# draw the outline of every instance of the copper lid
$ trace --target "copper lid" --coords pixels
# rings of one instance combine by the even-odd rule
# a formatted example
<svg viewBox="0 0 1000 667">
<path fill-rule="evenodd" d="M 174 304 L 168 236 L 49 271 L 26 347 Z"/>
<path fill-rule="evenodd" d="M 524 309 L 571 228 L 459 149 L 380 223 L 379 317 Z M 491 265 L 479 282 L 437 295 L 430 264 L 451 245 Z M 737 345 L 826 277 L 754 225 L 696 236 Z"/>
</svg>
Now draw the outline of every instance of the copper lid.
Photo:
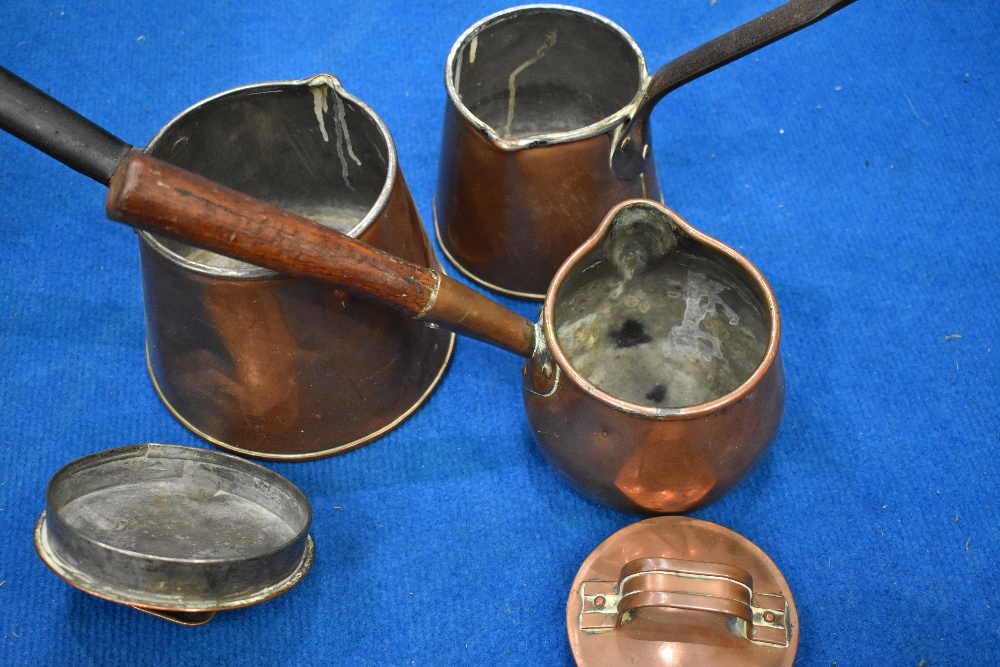
<svg viewBox="0 0 1000 667">
<path fill-rule="evenodd" d="M 762 550 L 741 535 L 719 525 L 690 517 L 668 516 L 648 519 L 625 527 L 602 542 L 584 561 L 573 583 L 567 606 L 567 628 L 572 651 L 578 667 L 613 667 L 619 665 L 745 667 L 780 667 L 793 665 L 798 643 L 798 616 L 791 592 L 779 569 Z"/>
</svg>

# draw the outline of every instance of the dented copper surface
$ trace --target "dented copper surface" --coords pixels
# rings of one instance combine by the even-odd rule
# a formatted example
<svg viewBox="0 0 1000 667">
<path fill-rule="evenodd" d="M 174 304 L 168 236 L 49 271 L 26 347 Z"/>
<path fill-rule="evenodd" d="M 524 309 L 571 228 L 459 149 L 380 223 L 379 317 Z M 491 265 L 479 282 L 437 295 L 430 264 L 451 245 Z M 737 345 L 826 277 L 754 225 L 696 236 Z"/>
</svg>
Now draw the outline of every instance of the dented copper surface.
<svg viewBox="0 0 1000 667">
<path fill-rule="evenodd" d="M 779 349 L 780 317 L 774 293 L 758 269 L 737 251 L 692 227 L 669 209 L 653 201 L 626 201 L 612 209 L 593 236 L 566 261 L 552 282 L 541 314 L 547 350 L 525 363 L 523 399 L 536 441 L 549 462 L 583 494 L 599 502 L 632 513 L 683 513 L 716 501 L 755 467 L 776 436 L 784 412 L 785 384 Z"/>
<path fill-rule="evenodd" d="M 568 596 L 566 623 L 572 653 L 578 667 L 636 664 L 651 667 L 789 667 L 794 663 L 799 637 L 799 622 L 796 606 L 787 582 L 774 562 L 752 542 L 731 530 L 710 522 L 687 517 L 658 517 L 627 526 L 602 542 L 581 565 Z"/>
<path fill-rule="evenodd" d="M 304 459 L 340 453 L 370 441 L 399 424 L 425 400 L 442 376 L 453 348 L 454 334 L 429 328 L 389 308 L 307 280 L 295 279 L 140 231 L 140 249 L 146 313 L 148 366 L 157 391 L 169 409 L 190 429 L 219 446 L 246 454 L 273 459 Z M 416 264 L 440 269 L 398 164 L 393 142 L 386 127 L 365 104 L 345 92 L 334 77 L 322 75 L 305 80 L 258 84 L 228 91 L 191 107 L 168 124 L 148 145 L 145 152 L 241 191 L 292 210 Z"/>
</svg>

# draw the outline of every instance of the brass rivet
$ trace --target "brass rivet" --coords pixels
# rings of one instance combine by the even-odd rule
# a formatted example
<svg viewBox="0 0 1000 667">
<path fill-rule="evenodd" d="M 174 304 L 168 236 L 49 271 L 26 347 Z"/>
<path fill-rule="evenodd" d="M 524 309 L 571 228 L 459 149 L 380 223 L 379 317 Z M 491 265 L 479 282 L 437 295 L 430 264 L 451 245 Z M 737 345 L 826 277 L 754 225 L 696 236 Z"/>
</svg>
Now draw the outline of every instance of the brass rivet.
<svg viewBox="0 0 1000 667">
<path fill-rule="evenodd" d="M 597 608 L 603 608 L 606 603 L 606 599 L 602 596 L 597 596 L 593 601 L 594 606 Z"/>
<path fill-rule="evenodd" d="M 627 150 L 631 143 L 631 135 L 629 135 L 624 138 L 621 143 L 621 148 L 623 151 Z"/>
<path fill-rule="evenodd" d="M 768 623 L 772 623 L 774 622 L 776 617 L 774 613 L 770 611 L 766 611 L 768 612 L 765 612 L 763 617 L 766 622 Z"/>
</svg>

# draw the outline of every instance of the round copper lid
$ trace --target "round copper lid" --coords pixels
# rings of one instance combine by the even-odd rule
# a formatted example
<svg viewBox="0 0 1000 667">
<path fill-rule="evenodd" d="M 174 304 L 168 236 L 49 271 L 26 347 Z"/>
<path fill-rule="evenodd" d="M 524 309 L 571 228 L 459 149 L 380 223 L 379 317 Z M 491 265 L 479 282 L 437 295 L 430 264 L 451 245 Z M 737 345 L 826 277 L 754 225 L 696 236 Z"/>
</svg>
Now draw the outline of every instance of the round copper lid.
<svg viewBox="0 0 1000 667">
<path fill-rule="evenodd" d="M 745 667 L 787 667 L 793 665 L 798 643 L 798 615 L 788 584 L 772 560 L 747 538 L 716 524 L 688 517 L 668 516 L 653 518 L 627 526 L 602 542 L 585 560 L 572 584 L 567 607 L 567 628 L 572 651 L 578 667 L 607 667 L 619 665 Z"/>
</svg>

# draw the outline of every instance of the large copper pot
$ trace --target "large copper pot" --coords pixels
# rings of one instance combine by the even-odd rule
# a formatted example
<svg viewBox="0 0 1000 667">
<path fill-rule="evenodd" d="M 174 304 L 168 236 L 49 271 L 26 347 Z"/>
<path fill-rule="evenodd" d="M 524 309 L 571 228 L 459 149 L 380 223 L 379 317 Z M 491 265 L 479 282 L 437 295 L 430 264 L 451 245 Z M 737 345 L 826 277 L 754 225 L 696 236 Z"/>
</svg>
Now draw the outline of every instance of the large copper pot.
<svg viewBox="0 0 1000 667">
<path fill-rule="evenodd" d="M 188 428 L 224 448 L 269 459 L 304 459 L 339 453 L 366 443 L 399 424 L 426 399 L 442 375 L 452 351 L 454 335 L 430 329 L 391 309 L 308 280 L 292 278 L 150 233 L 139 232 L 147 331 L 147 364 L 157 392 L 171 412 Z M 284 207 L 422 266 L 440 269 L 399 166 L 390 131 L 368 106 L 345 91 L 334 77 L 322 75 L 303 80 L 257 84 L 227 91 L 192 106 L 163 127 L 144 152 L 235 189 Z"/>
</svg>

